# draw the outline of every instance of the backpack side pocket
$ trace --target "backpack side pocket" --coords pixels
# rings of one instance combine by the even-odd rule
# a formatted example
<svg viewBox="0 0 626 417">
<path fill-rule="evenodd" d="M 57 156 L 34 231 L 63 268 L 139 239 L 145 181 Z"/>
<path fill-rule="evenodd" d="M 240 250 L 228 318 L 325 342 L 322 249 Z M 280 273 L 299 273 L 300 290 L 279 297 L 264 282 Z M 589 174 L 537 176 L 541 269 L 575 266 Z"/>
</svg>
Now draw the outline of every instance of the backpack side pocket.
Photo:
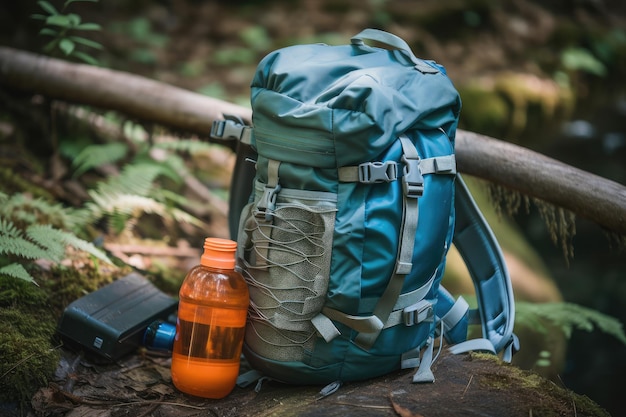
<svg viewBox="0 0 626 417">
<path fill-rule="evenodd" d="M 255 187 L 255 200 L 245 207 L 239 233 L 240 259 L 244 275 L 249 285 L 251 301 L 246 336 L 246 343 L 250 349 L 260 356 L 279 361 L 304 361 L 306 353 L 313 349 L 316 331 L 311 321 L 323 308 L 328 288 L 337 197 L 334 193 L 283 189 L 277 194 L 276 202 L 269 215 L 267 210 L 258 210 L 258 204 L 263 198 L 264 184 L 257 183 Z"/>
</svg>

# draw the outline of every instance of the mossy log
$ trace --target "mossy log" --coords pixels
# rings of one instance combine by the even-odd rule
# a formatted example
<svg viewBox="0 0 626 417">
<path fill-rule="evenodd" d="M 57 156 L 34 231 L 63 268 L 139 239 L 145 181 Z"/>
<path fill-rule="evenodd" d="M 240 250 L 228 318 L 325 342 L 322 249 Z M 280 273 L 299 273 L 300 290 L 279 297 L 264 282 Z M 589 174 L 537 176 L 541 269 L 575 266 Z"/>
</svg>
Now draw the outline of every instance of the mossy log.
<svg viewBox="0 0 626 417">
<path fill-rule="evenodd" d="M 502 362 L 496 356 L 485 354 L 450 355 L 444 349 L 432 368 L 436 378 L 435 383 L 415 384 L 411 382 L 413 371 L 400 371 L 362 382 L 345 383 L 334 394 L 321 398 L 319 386 L 293 386 L 271 381 L 264 382 L 257 393 L 254 385 L 244 388 L 235 387 L 232 393 L 220 400 L 211 400 L 188 396 L 177 391 L 172 384 L 168 358 L 133 355 L 114 365 L 96 365 L 66 352 L 56 375 L 61 377 L 53 385 L 40 391 L 34 396 L 32 404 L 37 415 L 55 416 L 96 415 L 103 417 L 123 415 L 253 417 L 272 416 L 279 417 L 416 416 L 505 416 L 509 417 L 548 416 L 610 416 L 607 412 L 586 397 L 578 395 L 532 373 Z"/>
<path fill-rule="evenodd" d="M 251 109 L 198 94 L 133 74 L 63 61 L 6 47 L 0 47 L 0 84 L 21 91 L 45 95 L 49 98 L 115 110 L 141 120 L 208 137 L 214 120 L 223 118 L 224 114 L 236 115 L 249 122 L 251 118 Z M 626 186 L 575 168 L 527 149 L 507 142 L 461 130 L 458 134 L 456 148 L 459 170 L 485 179 L 563 208 L 583 217 L 618 235 L 626 236 Z"/>
</svg>

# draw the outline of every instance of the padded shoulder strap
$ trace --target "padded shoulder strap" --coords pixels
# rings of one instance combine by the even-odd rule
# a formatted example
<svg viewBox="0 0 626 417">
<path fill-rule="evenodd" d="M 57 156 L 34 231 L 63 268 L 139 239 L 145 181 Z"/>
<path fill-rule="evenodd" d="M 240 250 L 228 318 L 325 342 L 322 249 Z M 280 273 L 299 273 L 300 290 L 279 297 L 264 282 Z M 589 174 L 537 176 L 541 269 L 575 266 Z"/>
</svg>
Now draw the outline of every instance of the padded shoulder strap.
<svg viewBox="0 0 626 417">
<path fill-rule="evenodd" d="M 513 352 L 518 349 L 518 342 L 513 332 L 515 313 L 514 301 L 510 278 L 500 247 L 488 224 L 478 208 L 459 173 L 456 179 L 455 201 L 456 219 L 454 243 L 466 264 L 474 283 L 483 331 L 483 337 L 491 342 L 496 352 L 504 351 L 504 359 L 510 361 Z"/>
<path fill-rule="evenodd" d="M 256 171 L 254 163 L 257 158 L 257 154 L 252 145 L 251 132 L 251 127 L 244 124 L 243 120 L 236 116 L 228 115 L 224 115 L 224 120 L 215 120 L 212 124 L 211 137 L 223 141 L 236 141 L 234 148 L 236 155 L 236 162 L 231 180 L 229 199 L 229 215 L 228 219 L 230 236 L 232 240 L 237 240 L 237 237 L 240 215 L 244 207 L 248 203 L 253 187 L 253 180 L 256 174 Z"/>
</svg>

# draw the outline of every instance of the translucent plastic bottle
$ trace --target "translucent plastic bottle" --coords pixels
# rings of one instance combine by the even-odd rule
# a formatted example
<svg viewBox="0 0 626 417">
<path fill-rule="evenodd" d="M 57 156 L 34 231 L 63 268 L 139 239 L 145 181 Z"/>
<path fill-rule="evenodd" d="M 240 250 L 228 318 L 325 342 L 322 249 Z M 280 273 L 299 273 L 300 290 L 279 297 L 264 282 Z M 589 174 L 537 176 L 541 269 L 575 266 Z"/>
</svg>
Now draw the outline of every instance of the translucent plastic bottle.
<svg viewBox="0 0 626 417">
<path fill-rule="evenodd" d="M 249 297 L 248 287 L 241 274 L 235 270 L 235 260 L 236 242 L 227 239 L 207 238 L 204 244 L 204 250 L 200 264 L 189 271 L 179 291 L 179 304 L 175 338 L 173 347 L 171 371 L 173 384 L 182 392 L 201 397 L 217 399 L 222 398 L 229 394 L 235 385 L 239 370 Z"/>
</svg>

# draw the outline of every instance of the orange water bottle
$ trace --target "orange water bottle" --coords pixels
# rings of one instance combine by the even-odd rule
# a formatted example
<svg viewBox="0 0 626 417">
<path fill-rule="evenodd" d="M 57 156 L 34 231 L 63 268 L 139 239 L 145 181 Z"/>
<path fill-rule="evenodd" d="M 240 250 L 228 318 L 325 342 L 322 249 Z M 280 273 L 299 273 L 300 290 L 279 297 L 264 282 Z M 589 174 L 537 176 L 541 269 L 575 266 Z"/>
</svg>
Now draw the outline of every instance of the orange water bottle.
<svg viewBox="0 0 626 417">
<path fill-rule="evenodd" d="M 175 339 L 173 345 L 171 371 L 173 384 L 182 392 L 201 397 L 217 399 L 225 397 L 233 390 L 238 375 L 249 299 L 249 293 L 247 285 L 241 274 L 235 270 L 235 255 L 237 243 L 231 240 L 215 238 L 206 238 L 204 244 L 204 251 L 199 264 L 189 271 L 179 291 L 179 305 Z"/>
</svg>

